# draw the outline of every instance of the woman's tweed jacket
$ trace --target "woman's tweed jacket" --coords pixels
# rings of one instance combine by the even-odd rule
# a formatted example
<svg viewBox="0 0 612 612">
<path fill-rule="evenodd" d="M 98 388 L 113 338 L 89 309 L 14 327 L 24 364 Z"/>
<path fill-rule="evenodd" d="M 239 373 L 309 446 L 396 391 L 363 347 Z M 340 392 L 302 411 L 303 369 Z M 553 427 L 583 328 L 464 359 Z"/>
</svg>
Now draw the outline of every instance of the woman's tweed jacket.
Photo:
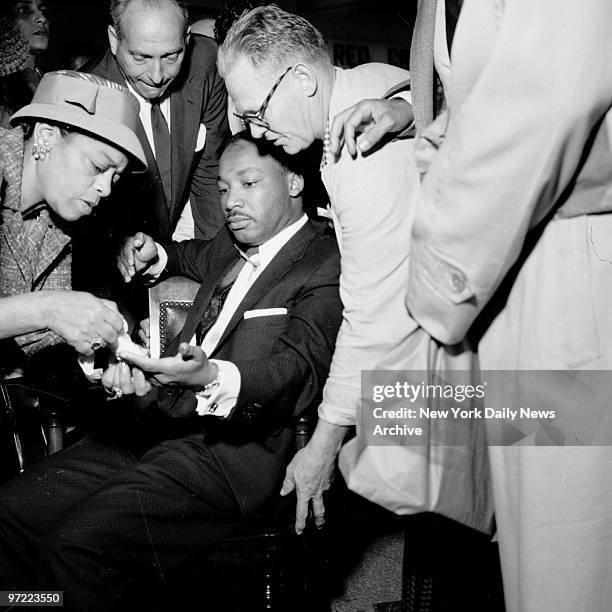
<svg viewBox="0 0 612 612">
<path fill-rule="evenodd" d="M 54 223 L 46 206 L 38 207 L 33 219 L 25 221 L 20 210 L 21 187 L 24 151 L 24 134 L 21 127 L 8 131 L 0 128 L 0 297 L 9 296 L 43 290 L 65 290 L 71 288 L 71 257 L 70 238 Z M 30 355 L 48 346 L 61 342 L 61 338 L 52 332 L 43 330 L 16 337 L 14 340 L 26 354 Z M 4 352 L 7 347 L 3 341 L 0 352 Z M 46 161 L 37 161 L 42 164 Z"/>
</svg>

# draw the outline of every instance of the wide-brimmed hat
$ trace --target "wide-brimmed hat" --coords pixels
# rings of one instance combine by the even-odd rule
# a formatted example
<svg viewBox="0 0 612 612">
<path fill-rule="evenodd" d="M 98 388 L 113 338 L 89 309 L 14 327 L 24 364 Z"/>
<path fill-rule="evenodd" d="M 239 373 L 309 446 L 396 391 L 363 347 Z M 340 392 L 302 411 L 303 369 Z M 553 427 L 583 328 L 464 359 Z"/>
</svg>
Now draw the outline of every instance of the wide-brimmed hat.
<svg viewBox="0 0 612 612">
<path fill-rule="evenodd" d="M 29 58 L 29 46 L 20 29 L 10 18 L 0 17 L 0 78 L 18 72 L 24 68 Z"/>
<path fill-rule="evenodd" d="M 139 120 L 139 104 L 135 97 L 122 85 L 91 74 L 72 71 L 54 71 L 44 75 L 35 91 L 32 102 L 15 113 L 10 119 L 13 125 L 24 119 L 48 120 L 74 128 L 99 138 L 124 151 L 137 161 L 141 169 L 147 169 L 146 157 L 136 133 Z"/>
</svg>

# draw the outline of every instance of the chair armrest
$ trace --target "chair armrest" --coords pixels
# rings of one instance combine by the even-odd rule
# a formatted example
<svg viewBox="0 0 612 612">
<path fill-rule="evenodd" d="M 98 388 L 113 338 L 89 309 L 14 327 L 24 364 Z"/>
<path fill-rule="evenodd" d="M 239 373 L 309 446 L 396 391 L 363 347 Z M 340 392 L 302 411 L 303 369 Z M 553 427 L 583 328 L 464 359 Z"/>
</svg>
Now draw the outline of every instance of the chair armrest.
<svg viewBox="0 0 612 612">
<path fill-rule="evenodd" d="M 173 276 L 148 289 L 149 291 L 150 347 L 151 356 L 157 358 L 163 353 L 168 344 L 181 330 L 184 324 L 189 310 L 193 304 L 194 298 L 200 286 L 197 282 L 181 276 Z"/>
</svg>

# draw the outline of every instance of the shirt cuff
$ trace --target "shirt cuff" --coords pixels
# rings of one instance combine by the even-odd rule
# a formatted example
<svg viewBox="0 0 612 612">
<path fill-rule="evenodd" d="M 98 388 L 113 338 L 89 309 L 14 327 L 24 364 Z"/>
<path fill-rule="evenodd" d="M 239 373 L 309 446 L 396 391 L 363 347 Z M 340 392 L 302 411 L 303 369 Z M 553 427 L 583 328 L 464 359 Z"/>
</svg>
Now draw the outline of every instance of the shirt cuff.
<svg viewBox="0 0 612 612">
<path fill-rule="evenodd" d="M 221 418 L 227 418 L 230 414 L 236 403 L 240 390 L 241 382 L 241 378 L 239 370 L 232 362 L 212 359 L 211 362 L 217 365 L 218 369 L 217 380 L 218 384 L 211 388 L 206 390 L 195 392 L 197 402 L 196 411 L 199 416 L 212 415 Z"/>
<path fill-rule="evenodd" d="M 342 426 L 352 426 L 356 424 L 356 416 L 354 410 L 347 408 L 343 408 L 326 403 L 322 403 L 318 409 L 318 416 L 323 419 L 335 425 Z"/>
<path fill-rule="evenodd" d="M 150 282 L 155 280 L 161 275 L 164 270 L 166 266 L 168 261 L 168 257 L 167 253 L 163 247 L 159 244 L 155 242 L 156 248 L 157 246 L 158 260 L 154 264 L 149 267 L 143 275 L 146 281 Z"/>
<path fill-rule="evenodd" d="M 413 119 L 411 123 L 403 130 L 397 134 L 395 136 L 394 140 L 401 139 L 409 137 L 413 137 L 415 134 L 415 120 Z M 390 99 L 402 99 L 407 102 L 412 106 L 412 96 L 411 91 L 401 91 L 394 94 Z"/>
<path fill-rule="evenodd" d="M 402 99 L 409 103 L 412 107 L 413 104 L 411 91 L 407 90 L 408 91 L 401 91 L 394 93 L 391 97 L 387 98 L 391 100 L 394 99 Z"/>
</svg>

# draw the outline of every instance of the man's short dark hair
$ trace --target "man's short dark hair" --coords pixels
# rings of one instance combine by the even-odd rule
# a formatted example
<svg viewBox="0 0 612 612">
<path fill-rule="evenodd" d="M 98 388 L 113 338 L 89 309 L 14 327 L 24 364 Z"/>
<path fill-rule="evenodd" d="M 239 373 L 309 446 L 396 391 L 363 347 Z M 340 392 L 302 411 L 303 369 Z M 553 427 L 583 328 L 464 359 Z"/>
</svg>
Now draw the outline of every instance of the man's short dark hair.
<svg viewBox="0 0 612 612">
<path fill-rule="evenodd" d="M 118 38 L 121 38 L 121 29 L 120 25 L 121 19 L 125 11 L 133 0 L 110 0 L 110 14 L 113 26 Z M 145 5 L 153 7 L 160 7 L 166 4 L 175 5 L 180 11 L 183 17 L 184 22 L 183 31 L 183 35 L 186 36 L 188 31 L 189 17 L 188 10 L 184 0 L 139 0 Z"/>
<path fill-rule="evenodd" d="M 315 149 L 311 148 L 292 155 L 286 153 L 282 147 L 276 145 L 264 138 L 254 138 L 248 128 L 233 135 L 225 142 L 224 151 L 233 144 L 242 141 L 253 143 L 257 148 L 259 154 L 263 156 L 270 155 L 288 172 L 293 172 L 301 176 L 304 181 L 304 187 L 301 195 L 302 199 L 302 207 L 307 216 L 317 218 L 317 207 L 326 207 L 329 200 L 321 179 L 318 165 L 321 158 L 321 152 L 320 147 Z"/>
<path fill-rule="evenodd" d="M 258 151 L 260 156 L 270 156 L 276 160 L 286 171 L 295 173 L 305 177 L 306 169 L 306 160 L 304 155 L 300 153 L 293 155 L 286 153 L 282 147 L 276 145 L 264 138 L 254 138 L 249 129 L 244 129 L 228 138 L 223 149 L 224 151 L 231 146 L 241 141 L 249 142 L 255 145 Z"/>
</svg>

